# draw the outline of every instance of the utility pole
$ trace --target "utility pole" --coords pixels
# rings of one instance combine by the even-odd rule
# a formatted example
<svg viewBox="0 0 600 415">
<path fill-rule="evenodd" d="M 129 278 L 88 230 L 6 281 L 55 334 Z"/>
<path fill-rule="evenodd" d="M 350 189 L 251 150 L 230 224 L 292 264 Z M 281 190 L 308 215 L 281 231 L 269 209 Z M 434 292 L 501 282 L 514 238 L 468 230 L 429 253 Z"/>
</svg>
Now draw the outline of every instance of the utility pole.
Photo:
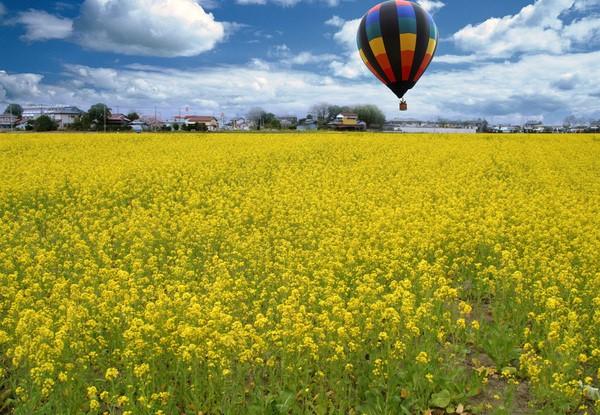
<svg viewBox="0 0 600 415">
<path fill-rule="evenodd" d="M 106 133 L 106 106 L 107 105 L 103 104 L 103 112 L 104 128 L 104 133 Z"/>
</svg>

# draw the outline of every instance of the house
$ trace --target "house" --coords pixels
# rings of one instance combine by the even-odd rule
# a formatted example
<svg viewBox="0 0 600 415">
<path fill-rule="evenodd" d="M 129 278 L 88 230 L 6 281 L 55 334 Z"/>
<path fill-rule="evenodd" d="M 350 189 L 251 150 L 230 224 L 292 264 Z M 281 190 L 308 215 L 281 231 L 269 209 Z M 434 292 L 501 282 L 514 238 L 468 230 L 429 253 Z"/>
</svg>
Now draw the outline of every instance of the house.
<svg viewBox="0 0 600 415">
<path fill-rule="evenodd" d="M 199 124 L 204 124 L 208 131 L 215 131 L 219 129 L 219 123 L 217 118 L 213 116 L 203 116 L 191 115 L 187 115 L 182 117 L 175 117 L 175 121 L 184 125 L 188 127 L 194 127 L 198 128 Z"/>
<path fill-rule="evenodd" d="M 298 118 L 294 116 L 280 116 L 282 117 L 278 117 L 278 119 L 280 123 L 282 129 L 288 129 L 288 128 L 297 126 L 298 122 Z"/>
<path fill-rule="evenodd" d="M 524 124 L 523 128 L 523 132 L 528 133 L 541 133 L 545 131 L 545 127 L 541 121 L 529 121 Z"/>
<path fill-rule="evenodd" d="M 112 129 L 119 129 L 128 127 L 131 121 L 126 115 L 118 113 L 113 113 L 115 114 L 112 114 L 106 118 L 106 126 Z M 98 127 L 102 127 L 101 125 Z"/>
<path fill-rule="evenodd" d="M 499 132 L 502 133 L 517 133 L 521 131 L 521 127 L 520 126 L 512 125 L 509 125 L 505 126 L 500 126 L 499 128 Z"/>
<path fill-rule="evenodd" d="M 412 119 L 407 119 L 403 120 L 394 120 L 386 122 L 383 127 L 383 131 L 389 132 L 410 133 L 444 133 L 449 134 L 453 133 L 462 134 L 473 134 L 477 132 L 477 125 L 467 122 L 442 122 L 420 121 Z"/>
<path fill-rule="evenodd" d="M 334 121 L 328 123 L 328 126 L 336 130 L 366 130 L 366 123 L 358 119 L 358 115 L 353 113 L 341 113 L 336 116 Z"/>
<path fill-rule="evenodd" d="M 140 132 L 145 131 L 149 131 L 150 129 L 150 125 L 145 121 L 141 119 L 137 119 L 129 123 L 130 128 L 131 127 L 132 131 L 140 133 Z"/>
<path fill-rule="evenodd" d="M 314 131 L 318 129 L 318 122 L 310 115 L 303 119 L 300 119 L 297 126 L 297 130 L 300 131 Z"/>
<path fill-rule="evenodd" d="M 358 115 L 353 113 L 341 113 L 336 116 L 336 120 L 335 121 L 340 124 L 346 126 L 356 126 L 358 123 Z"/>
<path fill-rule="evenodd" d="M 242 117 L 238 117 L 240 118 L 235 118 L 231 119 L 221 127 L 222 129 L 227 130 L 239 130 L 246 131 L 250 130 L 250 126 L 248 122 Z"/>
<path fill-rule="evenodd" d="M 16 115 L 8 114 L 0 114 L 0 131 L 14 129 L 15 127 L 18 123 L 20 119 Z"/>
<path fill-rule="evenodd" d="M 56 121 L 59 129 L 64 129 L 75 122 L 85 112 L 74 106 L 52 106 L 38 105 L 36 106 L 24 106 L 23 109 L 22 117 L 25 121 L 38 119 L 37 118 L 42 115 L 46 115 Z"/>
</svg>

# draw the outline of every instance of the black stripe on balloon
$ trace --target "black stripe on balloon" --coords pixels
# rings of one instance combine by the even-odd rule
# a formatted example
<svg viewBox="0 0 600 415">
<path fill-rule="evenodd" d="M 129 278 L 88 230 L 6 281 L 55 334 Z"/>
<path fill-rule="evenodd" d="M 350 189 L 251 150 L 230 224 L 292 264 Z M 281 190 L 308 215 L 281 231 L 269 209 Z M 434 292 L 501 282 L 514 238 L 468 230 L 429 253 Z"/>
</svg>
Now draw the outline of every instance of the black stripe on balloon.
<svg viewBox="0 0 600 415">
<path fill-rule="evenodd" d="M 362 47 L 363 52 L 367 60 L 373 68 L 379 75 L 383 79 L 389 82 L 389 80 L 383 71 L 373 53 L 368 40 L 366 29 L 366 14 L 361 21 L 359 28 L 358 34 L 360 43 Z"/>
<path fill-rule="evenodd" d="M 397 82 L 402 80 L 401 60 L 400 47 L 399 26 L 396 2 L 394 1 L 390 1 L 383 4 L 380 9 L 380 25 L 386 53 Z"/>
<path fill-rule="evenodd" d="M 413 8 L 415 12 L 417 25 L 416 29 L 417 33 L 415 53 L 410 75 L 409 80 L 413 81 L 415 76 L 423 61 L 428 47 L 430 30 L 428 20 L 424 10 L 420 6 L 413 4 Z"/>
</svg>

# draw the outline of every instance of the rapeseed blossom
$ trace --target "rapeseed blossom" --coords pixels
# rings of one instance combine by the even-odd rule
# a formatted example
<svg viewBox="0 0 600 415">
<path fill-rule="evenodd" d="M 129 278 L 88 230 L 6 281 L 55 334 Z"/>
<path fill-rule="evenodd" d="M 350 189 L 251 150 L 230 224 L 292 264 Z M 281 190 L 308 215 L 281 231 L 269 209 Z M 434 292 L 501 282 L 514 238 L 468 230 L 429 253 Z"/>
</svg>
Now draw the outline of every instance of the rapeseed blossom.
<svg viewBox="0 0 600 415">
<path fill-rule="evenodd" d="M 421 413 L 432 407 L 432 397 L 450 397 L 454 407 L 490 397 L 483 407 L 501 404 L 485 389 L 502 381 L 507 392 L 525 383 L 529 405 L 549 413 L 599 412 L 595 399 L 600 377 L 600 136 L 448 136 L 447 135 L 319 134 L 134 135 L 69 134 L 65 135 L 0 135 L 0 391 L 15 414 L 72 413 L 170 414 L 175 413 L 358 413 Z"/>
</svg>

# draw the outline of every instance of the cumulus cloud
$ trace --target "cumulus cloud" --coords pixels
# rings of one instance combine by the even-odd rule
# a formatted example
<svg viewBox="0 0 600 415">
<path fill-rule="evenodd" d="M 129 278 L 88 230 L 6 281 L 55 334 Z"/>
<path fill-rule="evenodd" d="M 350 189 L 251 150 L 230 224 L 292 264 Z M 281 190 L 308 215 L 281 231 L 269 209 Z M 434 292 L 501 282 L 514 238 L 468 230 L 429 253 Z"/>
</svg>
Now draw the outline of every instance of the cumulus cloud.
<svg viewBox="0 0 600 415">
<path fill-rule="evenodd" d="M 571 90 L 575 89 L 577 85 L 581 78 L 576 74 L 572 73 L 566 73 L 562 75 L 561 74 L 560 78 L 552 82 L 552 86 L 561 90 Z"/>
<path fill-rule="evenodd" d="M 576 44 L 583 44 L 588 47 L 591 44 L 596 44 L 600 42 L 600 17 L 596 16 L 588 16 L 572 22 L 572 23 L 564 27 L 563 35 Z"/>
<path fill-rule="evenodd" d="M 308 51 L 294 52 L 285 44 L 281 44 L 273 47 L 268 54 L 271 58 L 276 58 L 279 64 L 285 66 L 296 66 L 321 64 L 330 62 L 338 59 L 338 56 L 333 54 L 318 54 Z"/>
<path fill-rule="evenodd" d="M 335 76 L 351 79 L 355 79 L 365 75 L 368 73 L 358 53 L 356 43 L 356 36 L 361 18 L 343 22 L 336 33 L 333 35 L 333 39 L 339 44 L 343 51 L 341 59 L 335 59 L 330 64 L 330 68 Z"/>
<path fill-rule="evenodd" d="M 435 62 L 437 63 L 452 64 L 456 64 L 475 63 L 481 60 L 481 58 L 474 54 L 470 55 L 461 55 L 448 54 L 435 57 Z"/>
<path fill-rule="evenodd" d="M 24 26 L 26 31 L 22 38 L 28 41 L 41 41 L 53 39 L 64 39 L 70 37 L 73 31 L 73 20 L 53 15 L 41 10 L 31 9 L 25 12 L 19 13 L 16 21 Z"/>
<path fill-rule="evenodd" d="M 75 26 L 79 43 L 90 49 L 133 55 L 158 56 L 162 57 L 193 56 L 212 49 L 225 35 L 224 25 L 216 21 L 211 13 L 207 13 L 195 0 L 85 0 L 81 9 L 81 15 L 76 21 Z"/>
<path fill-rule="evenodd" d="M 434 13 L 446 5 L 442 1 L 436 0 L 418 0 L 418 2 L 424 9 L 430 13 Z"/>
<path fill-rule="evenodd" d="M 461 49 L 493 56 L 510 56 L 516 53 L 525 52 L 542 52 L 560 53 L 569 48 L 569 40 L 562 37 L 560 32 L 563 27 L 563 23 L 559 17 L 563 12 L 573 6 L 573 0 L 538 0 L 534 3 L 523 7 L 517 14 L 498 18 L 491 18 L 479 24 L 473 25 L 469 24 L 458 31 L 452 37 L 456 45 Z"/>
<path fill-rule="evenodd" d="M 5 99 L 9 100 L 14 99 L 26 99 L 37 96 L 42 93 L 41 82 L 43 78 L 40 74 L 31 74 L 27 73 L 23 74 L 9 74 L 5 71 L 0 70 L 0 99 Z"/>
<path fill-rule="evenodd" d="M 325 22 L 326 25 L 328 25 L 339 28 L 342 27 L 345 22 L 346 21 L 342 18 L 336 15 L 335 15 L 326 21 Z"/>
<path fill-rule="evenodd" d="M 600 5 L 600 0 L 536 0 L 535 2 L 524 7 L 517 13 L 499 18 L 494 17 L 476 25 L 470 24 L 457 31 L 451 38 L 460 49 L 473 53 L 477 53 L 482 57 L 509 57 L 519 54 L 546 52 L 559 54 L 570 51 L 579 43 L 598 42 L 598 35 L 600 31 L 600 19 L 598 15 L 590 14 L 578 20 L 567 22 L 565 16 L 574 11 L 588 11 Z"/>
</svg>

